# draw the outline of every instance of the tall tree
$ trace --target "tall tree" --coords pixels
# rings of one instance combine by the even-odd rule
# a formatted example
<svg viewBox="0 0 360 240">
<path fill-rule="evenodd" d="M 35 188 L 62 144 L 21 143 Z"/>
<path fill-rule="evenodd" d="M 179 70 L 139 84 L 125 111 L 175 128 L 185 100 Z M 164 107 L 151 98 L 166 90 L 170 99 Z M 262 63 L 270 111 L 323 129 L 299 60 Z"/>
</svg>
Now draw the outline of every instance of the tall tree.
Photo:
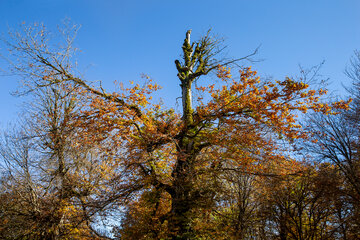
<svg viewBox="0 0 360 240">
<path fill-rule="evenodd" d="M 353 81 L 351 86 L 347 89 L 353 99 L 349 111 L 342 111 L 336 115 L 324 115 L 318 114 L 310 115 L 306 123 L 308 129 L 312 132 L 311 137 L 311 141 L 305 142 L 306 150 L 312 154 L 315 160 L 329 161 L 335 165 L 341 174 L 344 181 L 343 189 L 344 193 L 342 203 L 346 209 L 350 209 L 351 215 L 345 214 L 349 220 L 346 224 L 350 230 L 348 230 L 348 235 L 358 237 L 360 232 L 359 226 L 360 192 L 360 170 L 359 147 L 359 116 L 360 103 L 359 99 L 360 93 L 359 89 L 360 77 L 360 53 L 357 50 L 351 60 L 351 65 L 346 71 L 347 76 Z"/>
<path fill-rule="evenodd" d="M 226 179 L 226 172 L 234 171 L 257 174 L 283 174 L 297 167 L 297 162 L 289 159 L 279 144 L 279 139 L 288 140 L 307 137 L 296 122 L 296 117 L 299 112 L 305 113 L 309 110 L 330 114 L 336 109 L 347 108 L 347 103 L 343 101 L 327 104 L 320 103 L 319 99 L 325 90 L 309 90 L 307 83 L 288 78 L 282 81 L 267 81 L 258 77 L 256 71 L 252 71 L 250 67 L 239 68 L 239 76 L 231 77 L 230 65 L 246 58 L 230 60 L 218 59 L 221 48 L 218 41 L 209 33 L 195 42 L 190 41 L 191 30 L 187 32 L 182 48 L 182 59 L 175 61 L 181 88 L 182 110 L 179 114 L 151 101 L 151 93 L 159 88 L 150 78 L 146 77 L 146 82 L 142 87 L 138 84 L 117 93 L 109 93 L 100 86 L 96 87 L 76 75 L 73 62 L 68 58 L 73 52 L 72 37 L 68 35 L 65 39 L 65 47 L 60 52 L 47 47 L 47 35 L 44 28 L 37 32 L 32 28 L 27 28 L 24 33 L 18 34 L 8 44 L 15 51 L 17 63 L 13 65 L 15 71 L 28 77 L 25 83 L 34 88 L 70 83 L 79 87 L 86 106 L 76 117 L 76 124 L 79 132 L 76 141 L 80 144 L 96 143 L 100 152 L 105 153 L 100 158 L 111 165 L 111 169 L 103 169 L 109 177 L 107 192 L 103 192 L 100 196 L 129 208 L 128 218 L 120 232 L 124 237 L 127 230 L 141 224 L 142 233 L 136 239 L 158 238 L 181 239 L 196 239 L 198 232 L 196 223 L 204 210 L 211 211 L 212 207 L 219 203 L 216 198 L 217 187 Z M 212 72 L 216 73 L 218 82 L 203 84 L 205 76 Z M 192 91 L 197 91 L 199 95 L 198 99 L 193 99 Z M 192 87 L 196 80 L 197 88 Z"/>
<path fill-rule="evenodd" d="M 104 172 L 107 167 L 100 157 L 95 144 L 78 143 L 77 137 L 80 133 L 76 125 L 76 116 L 83 106 L 81 102 L 81 90 L 77 85 L 70 82 L 62 82 L 59 76 L 43 76 L 59 83 L 45 85 L 41 87 L 35 86 L 33 80 L 40 77 L 35 71 L 30 73 L 23 79 L 23 83 L 19 88 L 19 94 L 28 94 L 28 102 L 20 120 L 22 124 L 16 128 L 20 129 L 13 134 L 5 133 L 0 145 L 0 152 L 1 160 L 5 163 L 4 176 L 8 181 L 3 183 L 3 206 L 1 220 L 5 222 L 1 232 L 6 239 L 61 239 L 68 238 L 77 239 L 96 238 L 96 233 L 93 227 L 98 209 L 106 209 L 106 199 L 102 198 L 100 203 L 98 200 L 102 191 L 106 190 Z M 69 49 L 64 48 L 56 54 L 58 61 L 68 65 L 71 54 Z M 35 40 L 43 41 L 46 34 L 43 28 L 34 38 L 32 43 L 35 44 Z M 33 48 L 44 53 L 50 50 L 44 45 L 32 45 Z M 13 65 L 15 71 L 26 71 L 23 65 Z M 26 43 L 22 40 L 19 44 L 25 47 Z M 29 33 L 35 29 L 28 28 Z M 111 173 L 107 172 L 107 178 Z"/>
</svg>

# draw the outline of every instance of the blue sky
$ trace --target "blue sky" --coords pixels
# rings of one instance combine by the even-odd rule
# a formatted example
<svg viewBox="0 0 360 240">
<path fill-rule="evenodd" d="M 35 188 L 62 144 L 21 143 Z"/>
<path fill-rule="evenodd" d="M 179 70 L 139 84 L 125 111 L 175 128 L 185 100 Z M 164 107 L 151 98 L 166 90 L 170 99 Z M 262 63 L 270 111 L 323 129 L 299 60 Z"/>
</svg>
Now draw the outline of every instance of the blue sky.
<svg viewBox="0 0 360 240">
<path fill-rule="evenodd" d="M 0 32 L 5 35 L 9 27 L 16 29 L 22 21 L 27 23 L 42 22 L 52 30 L 65 18 L 70 18 L 74 22 L 82 25 L 76 44 L 82 51 L 78 58 L 84 77 L 90 80 L 102 80 L 108 89 L 112 89 L 113 80 L 126 81 L 140 79 L 141 73 L 146 73 L 164 87 L 160 93 L 166 105 L 174 106 L 176 97 L 181 96 L 174 61 L 180 56 L 182 43 L 187 29 L 192 29 L 192 40 L 203 34 L 210 28 L 227 41 L 229 57 L 240 57 L 252 52 L 257 46 L 261 45 L 257 58 L 265 60 L 252 65 L 261 75 L 279 78 L 296 75 L 299 71 L 298 64 L 309 67 L 326 60 L 320 72 L 326 78 L 330 78 L 330 88 L 344 94 L 340 83 L 349 84 L 343 72 L 354 50 L 360 48 L 360 1 L 356 0 L 246 0 L 218 1 L 210 0 L 184 1 L 160 0 L 37 0 L 0 0 Z M 9 93 L 18 87 L 14 78 L 1 76 L 0 81 L 0 129 L 16 118 L 16 113 L 20 111 L 22 99 L 12 97 Z M 5 52 L 4 46 L 0 44 L 0 54 Z"/>
</svg>

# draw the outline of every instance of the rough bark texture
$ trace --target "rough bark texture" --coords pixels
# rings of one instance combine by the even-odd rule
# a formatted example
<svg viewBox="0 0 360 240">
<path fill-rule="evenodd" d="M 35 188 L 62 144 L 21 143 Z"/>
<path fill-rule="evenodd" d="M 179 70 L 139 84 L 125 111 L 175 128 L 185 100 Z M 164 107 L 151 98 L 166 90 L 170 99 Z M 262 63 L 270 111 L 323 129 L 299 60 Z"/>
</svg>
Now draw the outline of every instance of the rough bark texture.
<svg viewBox="0 0 360 240">
<path fill-rule="evenodd" d="M 196 202 L 193 189 L 195 172 L 193 168 L 194 162 L 199 152 L 197 149 L 201 143 L 190 137 L 193 135 L 194 130 L 194 126 L 192 102 L 192 94 L 191 90 L 193 81 L 202 75 L 206 74 L 203 62 L 205 51 L 200 51 L 201 43 L 197 43 L 191 44 L 190 39 L 191 30 L 186 32 L 186 37 L 182 46 L 183 52 L 183 61 L 182 65 L 177 59 L 175 63 L 178 70 L 178 77 L 181 82 L 183 112 L 184 130 L 178 140 L 177 157 L 177 161 L 175 169 L 173 171 L 172 176 L 174 179 L 173 186 L 173 190 L 171 194 L 172 200 L 172 207 L 171 211 L 172 217 L 170 225 L 170 230 L 172 233 L 172 239 L 182 240 L 183 239 L 194 239 L 194 232 L 191 227 L 191 210 L 196 207 Z"/>
</svg>

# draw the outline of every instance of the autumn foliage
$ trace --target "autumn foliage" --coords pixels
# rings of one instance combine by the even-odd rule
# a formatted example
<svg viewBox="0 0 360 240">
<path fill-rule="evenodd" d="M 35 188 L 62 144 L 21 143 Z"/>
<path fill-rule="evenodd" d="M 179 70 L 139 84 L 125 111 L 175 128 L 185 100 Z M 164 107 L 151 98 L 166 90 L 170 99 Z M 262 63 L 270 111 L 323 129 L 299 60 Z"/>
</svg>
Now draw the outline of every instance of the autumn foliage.
<svg viewBox="0 0 360 240">
<path fill-rule="evenodd" d="M 341 191 L 346 184 L 340 178 L 328 176 L 342 176 L 337 167 L 331 164 L 311 164 L 309 159 L 300 158 L 296 150 L 302 142 L 316 143 L 313 129 L 303 127 L 298 120 L 312 112 L 324 116 L 334 116 L 349 109 L 350 100 L 326 103 L 321 99 L 328 92 L 324 89 L 313 90 L 305 80 L 298 80 L 288 77 L 282 81 L 263 79 L 250 66 L 234 70 L 229 67 L 234 63 L 245 59 L 219 60 L 215 47 L 218 43 L 209 33 L 198 41 L 191 43 L 189 30 L 184 41 L 182 59 L 175 61 L 181 88 L 183 109 L 179 112 L 152 99 L 153 93 L 161 88 L 150 77 L 144 76 L 142 81 L 128 87 L 118 84 L 119 91 L 110 93 L 74 75 L 70 52 L 49 52 L 39 39 L 26 37 L 34 30 L 25 28 L 25 38 L 18 37 L 7 43 L 21 55 L 20 62 L 13 70 L 20 73 L 30 72 L 24 88 L 32 91 L 34 99 L 42 99 L 35 111 L 35 122 L 29 125 L 30 129 L 35 129 L 35 139 L 28 131 L 22 138 L 32 139 L 48 153 L 35 149 L 31 154 L 39 153 L 47 165 L 43 168 L 30 170 L 22 165 L 23 159 L 16 162 L 29 177 L 19 182 L 20 176 L 11 174 L 14 169 L 9 167 L 10 184 L 2 184 L 0 199 L 4 214 L 0 215 L 0 235 L 10 239 L 21 237 L 32 239 L 44 237 L 48 239 L 104 239 L 109 238 L 130 239 L 335 239 L 341 235 L 348 234 L 344 228 L 351 214 L 343 216 L 348 206 L 343 206 Z M 34 221 L 42 225 L 32 225 L 11 235 L 8 229 L 17 227 L 17 223 L 27 221 L 23 214 L 31 215 L 35 212 Z M 32 207 L 17 201 L 12 203 L 8 200 L 14 195 L 28 196 L 32 194 L 37 198 Z M 21 147 L 15 146 L 11 149 L 3 150 L 2 157 L 9 163 L 13 162 L 7 154 Z M 96 227 L 99 221 L 115 216 L 107 228 Z M 208 74 L 214 72 L 217 79 L 211 83 L 204 80 Z M 45 217 L 51 220 L 52 225 L 46 225 Z M 36 128 L 45 123 L 49 128 Z M 38 191 L 28 187 L 36 184 Z M 113 231 L 106 233 L 110 226 Z M 40 39 L 47 37 L 40 34 Z M 191 86 L 196 80 L 196 87 Z M 66 49 L 71 49 L 71 43 Z M 34 158 L 34 163 L 40 163 Z"/>
</svg>

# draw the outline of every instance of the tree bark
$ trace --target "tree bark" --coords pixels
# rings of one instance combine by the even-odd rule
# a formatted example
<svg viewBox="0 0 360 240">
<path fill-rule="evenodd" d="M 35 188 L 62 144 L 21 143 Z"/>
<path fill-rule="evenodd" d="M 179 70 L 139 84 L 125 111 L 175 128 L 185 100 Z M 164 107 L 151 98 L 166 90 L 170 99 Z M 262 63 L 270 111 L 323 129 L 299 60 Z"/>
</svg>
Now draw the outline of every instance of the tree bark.
<svg viewBox="0 0 360 240">
<path fill-rule="evenodd" d="M 184 60 L 183 67 L 179 61 L 174 61 L 178 70 L 178 76 L 181 82 L 183 113 L 184 130 L 182 135 L 178 141 L 176 165 L 172 173 L 172 177 L 174 178 L 173 184 L 171 212 L 170 232 L 173 240 L 178 240 L 195 239 L 195 234 L 191 227 L 191 211 L 195 205 L 192 196 L 194 172 L 192 166 L 196 157 L 195 147 L 196 143 L 194 139 L 189 138 L 193 130 L 193 119 L 192 96 L 191 87 L 194 80 L 192 72 L 196 61 L 193 58 L 193 47 L 190 43 L 190 36 L 191 30 L 187 31 L 183 46 Z"/>
</svg>

